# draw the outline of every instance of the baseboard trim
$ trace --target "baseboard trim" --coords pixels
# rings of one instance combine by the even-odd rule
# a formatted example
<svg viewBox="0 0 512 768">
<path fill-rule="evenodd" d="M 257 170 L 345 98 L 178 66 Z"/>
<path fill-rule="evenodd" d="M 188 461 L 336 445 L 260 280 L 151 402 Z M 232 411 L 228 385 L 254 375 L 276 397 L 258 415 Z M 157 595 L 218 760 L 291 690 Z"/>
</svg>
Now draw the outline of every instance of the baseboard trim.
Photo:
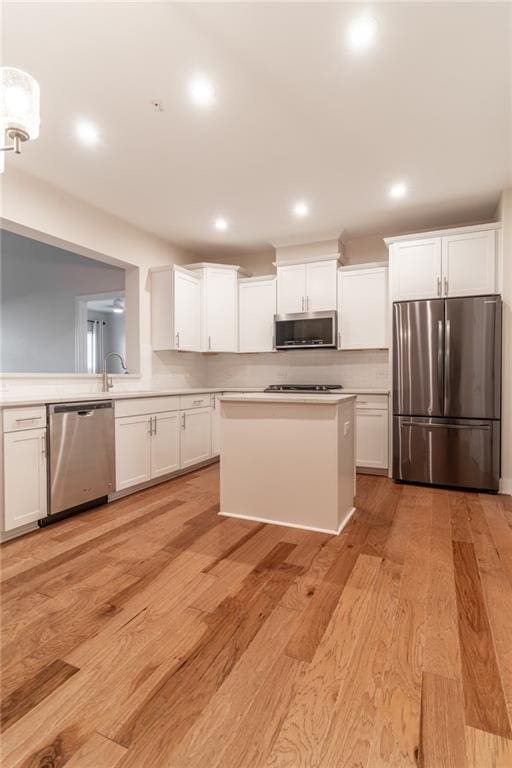
<svg viewBox="0 0 512 768">
<path fill-rule="evenodd" d="M 337 529 L 328 529 L 319 527 L 288 523 L 267 518 L 245 515 L 231 513 L 219 512 L 220 516 L 246 520 L 254 522 L 269 524 L 289 528 L 305 530 L 333 535 L 339 535 L 354 513 L 356 508 L 352 507 L 347 513 Z"/>
<path fill-rule="evenodd" d="M 219 461 L 219 456 L 217 455 L 204 461 L 166 475 L 160 476 L 149 481 L 120 490 L 113 493 L 108 496 L 108 503 L 127 496 L 152 487 L 193 472 L 210 465 Z"/>
<path fill-rule="evenodd" d="M 512 495 L 512 478 L 501 478 L 499 486 L 499 493 L 507 495 Z"/>
<path fill-rule="evenodd" d="M 33 531 L 39 530 L 39 526 L 37 521 L 27 524 L 18 528 L 13 529 L 9 531 L 4 531 L 0 532 L 0 543 L 3 543 Z"/>
</svg>

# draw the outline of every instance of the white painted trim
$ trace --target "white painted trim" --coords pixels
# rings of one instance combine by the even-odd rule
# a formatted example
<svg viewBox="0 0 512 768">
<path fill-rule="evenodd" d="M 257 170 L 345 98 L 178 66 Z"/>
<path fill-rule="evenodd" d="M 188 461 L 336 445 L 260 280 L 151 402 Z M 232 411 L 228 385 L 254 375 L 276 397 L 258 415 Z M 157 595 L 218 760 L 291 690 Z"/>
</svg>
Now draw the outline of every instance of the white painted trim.
<svg viewBox="0 0 512 768">
<path fill-rule="evenodd" d="M 501 222 L 492 222 L 488 223 L 457 227 L 441 230 L 418 232 L 420 233 L 408 234 L 382 238 L 388 246 L 394 243 L 412 240 L 419 240 L 427 238 L 439 237 L 490 230 L 501 230 Z"/>
<path fill-rule="evenodd" d="M 30 523 L 8 531 L 0 531 L 0 543 L 6 542 L 13 539 L 25 534 L 40 529 L 37 521 Z"/>
<path fill-rule="evenodd" d="M 389 263 L 383 261 L 379 262 L 372 262 L 356 264 L 338 267 L 338 272 L 361 271 L 365 270 L 386 269 L 386 271 L 389 267 Z"/>
<path fill-rule="evenodd" d="M 512 478 L 501 478 L 499 485 L 499 493 L 507 495 L 512 495 Z"/>
<path fill-rule="evenodd" d="M 246 278 L 239 278 L 238 283 L 252 283 L 257 282 L 276 281 L 277 277 L 275 273 L 271 275 L 254 276 Z"/>
<path fill-rule="evenodd" d="M 284 260 L 278 260 L 272 263 L 276 268 L 285 267 L 316 262 L 336 261 L 341 263 L 341 253 L 332 253 L 323 255 L 298 257 Z"/>
<path fill-rule="evenodd" d="M 348 522 L 357 508 L 352 507 L 347 514 L 336 530 L 332 530 L 318 527 L 301 525 L 292 523 L 287 523 L 280 521 L 276 521 L 271 519 L 254 516 L 232 514 L 234 513 L 219 512 L 219 516 L 241 519 L 284 527 L 297 529 L 306 530 L 334 535 L 338 535 Z"/>
<path fill-rule="evenodd" d="M 221 263 L 209 262 L 197 262 L 199 263 L 186 264 L 183 268 L 187 270 L 197 270 L 210 268 L 223 269 L 235 271 L 242 275 L 247 277 L 251 277 L 251 273 L 242 267 L 237 265 L 225 264 Z"/>
</svg>

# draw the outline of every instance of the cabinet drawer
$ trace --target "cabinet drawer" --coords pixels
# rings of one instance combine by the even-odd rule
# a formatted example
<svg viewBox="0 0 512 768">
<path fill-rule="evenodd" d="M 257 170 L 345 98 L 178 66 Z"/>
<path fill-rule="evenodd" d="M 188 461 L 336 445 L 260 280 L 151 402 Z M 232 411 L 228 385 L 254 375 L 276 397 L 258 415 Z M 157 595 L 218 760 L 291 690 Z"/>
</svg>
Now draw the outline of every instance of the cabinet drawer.
<svg viewBox="0 0 512 768">
<path fill-rule="evenodd" d="M 11 409 L 5 409 L 3 415 L 3 424 L 4 432 L 9 432 L 46 427 L 46 410 L 45 406 L 38 406 L 36 407 L 31 407 Z"/>
<path fill-rule="evenodd" d="M 381 409 L 388 410 L 388 395 L 374 395 L 370 394 L 368 395 L 357 395 L 356 400 L 356 408 L 361 409 Z"/>
<path fill-rule="evenodd" d="M 179 410 L 180 406 L 180 400 L 179 396 L 158 396 L 149 398 L 138 398 L 115 401 L 115 418 L 121 417 L 159 413 Z"/>
<path fill-rule="evenodd" d="M 181 396 L 181 409 L 185 410 L 203 407 L 207 407 L 211 406 L 211 397 L 210 393 L 204 393 L 206 394 L 190 395 Z"/>
</svg>

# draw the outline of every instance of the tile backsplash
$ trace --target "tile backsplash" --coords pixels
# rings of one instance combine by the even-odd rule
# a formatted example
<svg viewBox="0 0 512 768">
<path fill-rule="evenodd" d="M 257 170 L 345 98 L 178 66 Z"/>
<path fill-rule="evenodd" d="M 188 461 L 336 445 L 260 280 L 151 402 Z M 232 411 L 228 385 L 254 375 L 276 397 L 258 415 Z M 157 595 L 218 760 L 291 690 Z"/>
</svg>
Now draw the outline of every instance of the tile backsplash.
<svg viewBox="0 0 512 768">
<path fill-rule="evenodd" d="M 207 385 L 214 387 L 233 386 L 239 387 L 250 386 L 265 386 L 271 383 L 338 383 L 347 388 L 388 388 L 390 379 L 387 350 L 343 351 L 332 350 L 318 351 L 295 351 L 255 354 L 220 354 L 207 356 Z"/>
</svg>

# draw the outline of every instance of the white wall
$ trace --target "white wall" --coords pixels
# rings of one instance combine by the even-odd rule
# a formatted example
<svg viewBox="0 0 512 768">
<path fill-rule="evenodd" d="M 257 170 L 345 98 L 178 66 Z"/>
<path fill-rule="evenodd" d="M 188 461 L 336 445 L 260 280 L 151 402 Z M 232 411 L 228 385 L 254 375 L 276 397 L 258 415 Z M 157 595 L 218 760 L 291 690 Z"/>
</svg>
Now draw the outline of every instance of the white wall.
<svg viewBox="0 0 512 768">
<path fill-rule="evenodd" d="M 2 227 L 32 237 L 117 266 L 127 266 L 126 285 L 127 362 L 130 370 L 136 370 L 140 377 L 116 379 L 116 389 L 145 389 L 153 387 L 152 372 L 155 359 L 151 349 L 150 324 L 150 300 L 148 278 L 148 268 L 173 263 L 183 264 L 198 261 L 195 256 L 96 208 L 39 179 L 27 175 L 11 167 L 2 175 Z M 90 377 L 69 377 L 65 379 L 52 377 L 33 377 L 16 379 L 4 376 L 1 385 L 3 399 L 37 391 L 42 395 L 59 391 L 74 392 L 95 392 L 101 388 L 101 379 Z M 186 379 L 184 363 L 176 367 L 174 357 L 157 361 L 159 376 L 166 370 L 168 387 L 183 386 Z M 197 373 L 198 363 L 192 366 Z"/>
<path fill-rule="evenodd" d="M 512 494 L 512 187 L 503 191 L 497 213 L 497 217 L 502 223 L 503 273 L 503 288 L 502 292 L 503 304 L 503 334 L 502 347 L 503 351 L 502 372 L 502 490 L 507 493 Z"/>
</svg>

